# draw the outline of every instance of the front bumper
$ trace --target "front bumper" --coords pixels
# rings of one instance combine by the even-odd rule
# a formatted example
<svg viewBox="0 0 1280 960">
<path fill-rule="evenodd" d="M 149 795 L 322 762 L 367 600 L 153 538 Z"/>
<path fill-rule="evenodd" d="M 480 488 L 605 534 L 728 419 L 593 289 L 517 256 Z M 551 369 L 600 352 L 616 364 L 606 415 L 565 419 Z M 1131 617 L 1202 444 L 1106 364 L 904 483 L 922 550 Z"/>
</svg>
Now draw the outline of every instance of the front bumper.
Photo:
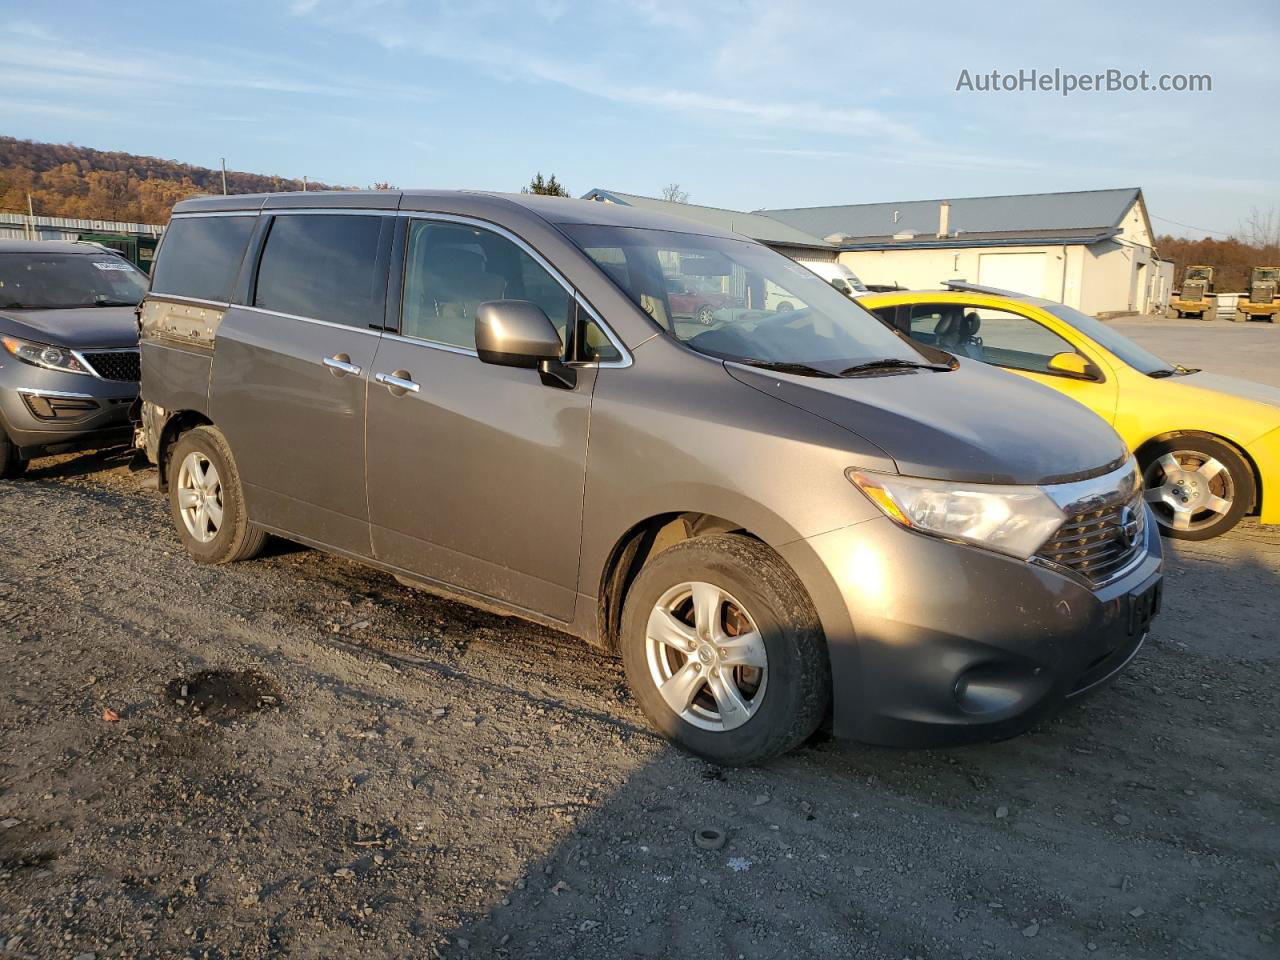
<svg viewBox="0 0 1280 960">
<path fill-rule="evenodd" d="M 129 409 L 138 395 L 138 385 L 132 382 L 106 380 L 84 375 L 47 370 L 12 360 L 0 361 L 0 425 L 25 458 L 51 453 L 128 443 L 131 435 Z"/>
<path fill-rule="evenodd" d="M 785 546 L 779 550 L 807 585 L 826 633 L 832 673 L 834 734 L 866 742 L 899 746 L 925 746 L 1000 739 L 1020 733 L 1062 705 L 1113 677 L 1130 661 L 1144 639 L 1144 631 L 1132 629 L 1130 594 L 1160 588 L 1162 561 L 1157 523 L 1147 522 L 1143 556 L 1126 574 L 1096 591 L 1069 575 L 988 551 L 904 530 L 886 518 L 878 518 Z"/>
</svg>

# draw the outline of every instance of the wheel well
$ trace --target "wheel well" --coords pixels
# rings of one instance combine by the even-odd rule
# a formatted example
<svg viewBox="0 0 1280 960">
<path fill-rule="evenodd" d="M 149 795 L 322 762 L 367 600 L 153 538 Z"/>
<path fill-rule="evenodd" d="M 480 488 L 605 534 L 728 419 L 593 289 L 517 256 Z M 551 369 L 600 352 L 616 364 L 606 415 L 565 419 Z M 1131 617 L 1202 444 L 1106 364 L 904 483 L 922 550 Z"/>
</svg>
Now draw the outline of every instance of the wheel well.
<svg viewBox="0 0 1280 960">
<path fill-rule="evenodd" d="M 184 410 L 176 413 L 167 419 L 162 429 L 157 447 L 157 460 L 160 489 L 164 490 L 167 486 L 167 479 L 169 452 L 180 436 L 197 426 L 213 426 L 212 421 L 203 414 L 193 410 Z"/>
<path fill-rule="evenodd" d="M 679 542 L 710 533 L 739 533 L 755 537 L 739 524 L 718 516 L 693 512 L 678 512 L 654 516 L 634 525 L 622 536 L 612 550 L 601 577 L 597 615 L 599 645 L 611 651 L 617 650 L 623 604 L 631 584 L 648 559 Z"/>
<path fill-rule="evenodd" d="M 1141 466 L 1146 462 L 1146 455 L 1154 445 L 1181 437 L 1194 437 L 1216 441 L 1229 447 L 1243 459 L 1252 474 L 1253 484 L 1253 501 L 1249 513 L 1255 513 L 1261 510 L 1264 492 L 1261 474 L 1254 460 L 1244 448 L 1225 437 L 1205 431 L 1182 430 L 1167 432 L 1151 438 L 1141 445 L 1135 452 L 1135 456 Z"/>
</svg>

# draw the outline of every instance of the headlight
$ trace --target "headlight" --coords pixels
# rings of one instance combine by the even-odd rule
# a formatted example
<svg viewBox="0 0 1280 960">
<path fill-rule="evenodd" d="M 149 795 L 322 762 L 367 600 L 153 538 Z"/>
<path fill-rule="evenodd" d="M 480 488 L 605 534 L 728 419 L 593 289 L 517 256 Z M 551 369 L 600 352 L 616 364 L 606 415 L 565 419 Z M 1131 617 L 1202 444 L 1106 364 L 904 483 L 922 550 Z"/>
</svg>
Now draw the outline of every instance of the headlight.
<svg viewBox="0 0 1280 960">
<path fill-rule="evenodd" d="M 6 350 L 21 361 L 40 367 L 65 372 L 84 374 L 91 373 L 80 362 L 71 350 L 61 347 L 25 341 L 14 337 L 6 336 L 0 340 Z"/>
<path fill-rule="evenodd" d="M 848 478 L 892 520 L 913 530 L 971 543 L 1023 559 L 1029 559 L 1059 528 L 1067 517 L 1043 489 L 1033 486 L 963 484 L 850 470 Z"/>
</svg>

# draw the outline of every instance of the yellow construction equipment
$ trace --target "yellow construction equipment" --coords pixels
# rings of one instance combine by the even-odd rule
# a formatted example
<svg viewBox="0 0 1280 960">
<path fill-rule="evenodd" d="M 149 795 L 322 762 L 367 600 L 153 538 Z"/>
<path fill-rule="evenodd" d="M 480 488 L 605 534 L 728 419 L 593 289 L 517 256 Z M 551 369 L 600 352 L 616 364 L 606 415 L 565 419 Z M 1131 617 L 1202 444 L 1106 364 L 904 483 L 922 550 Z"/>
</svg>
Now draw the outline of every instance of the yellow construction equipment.
<svg viewBox="0 0 1280 960">
<path fill-rule="evenodd" d="M 1277 289 L 1280 284 L 1280 267 L 1272 266 L 1259 266 L 1252 269 L 1247 294 L 1238 301 L 1237 306 L 1241 320 L 1260 320 L 1275 323 L 1280 321 L 1280 299 L 1277 295 Z"/>
<path fill-rule="evenodd" d="M 1176 292 L 1167 309 L 1167 317 L 1171 318 L 1187 316 L 1196 316 L 1204 320 L 1215 320 L 1217 313 L 1216 299 L 1213 295 L 1213 279 L 1214 267 L 1206 265 L 1191 265 L 1186 268 L 1180 292 Z"/>
</svg>

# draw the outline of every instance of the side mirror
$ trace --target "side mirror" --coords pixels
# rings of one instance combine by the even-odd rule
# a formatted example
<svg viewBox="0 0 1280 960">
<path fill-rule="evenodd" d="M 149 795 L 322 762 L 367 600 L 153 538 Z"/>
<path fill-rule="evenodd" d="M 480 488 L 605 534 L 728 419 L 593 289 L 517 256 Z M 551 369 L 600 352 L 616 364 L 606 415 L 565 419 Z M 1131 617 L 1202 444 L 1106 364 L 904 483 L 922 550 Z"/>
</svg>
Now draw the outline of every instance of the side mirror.
<svg viewBox="0 0 1280 960">
<path fill-rule="evenodd" d="M 1047 365 L 1050 371 L 1079 379 L 1097 379 L 1097 373 L 1096 368 L 1084 357 L 1076 352 L 1064 351 L 1050 358 Z"/>
<path fill-rule="evenodd" d="M 571 388 L 576 382 L 575 372 L 561 362 L 562 344 L 554 325 L 540 307 L 528 301 L 516 300 L 485 301 L 476 308 L 474 333 L 477 353 L 482 362 L 496 365 L 540 370 L 543 381 Z"/>
</svg>

